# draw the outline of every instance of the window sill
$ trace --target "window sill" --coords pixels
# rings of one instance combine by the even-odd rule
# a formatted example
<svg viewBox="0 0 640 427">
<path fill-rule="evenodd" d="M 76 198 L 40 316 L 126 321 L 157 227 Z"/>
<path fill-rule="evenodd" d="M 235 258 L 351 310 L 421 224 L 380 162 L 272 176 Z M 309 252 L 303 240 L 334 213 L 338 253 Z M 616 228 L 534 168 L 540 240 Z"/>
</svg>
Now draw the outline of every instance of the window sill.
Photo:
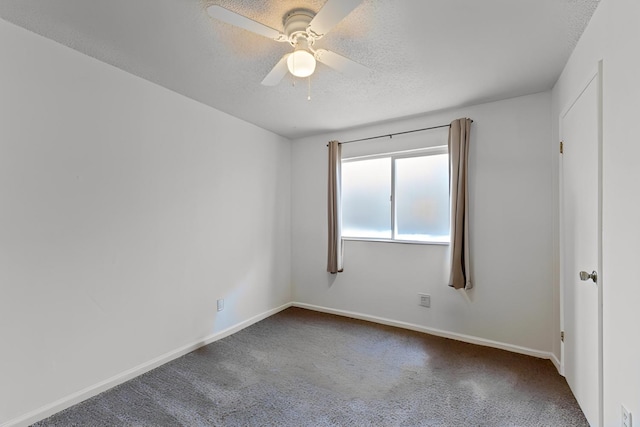
<svg viewBox="0 0 640 427">
<path fill-rule="evenodd" d="M 404 244 L 423 245 L 450 246 L 450 242 L 438 241 L 422 241 L 402 240 L 398 240 L 375 238 L 347 237 L 342 237 L 342 240 L 347 241 L 375 242 Z"/>
</svg>

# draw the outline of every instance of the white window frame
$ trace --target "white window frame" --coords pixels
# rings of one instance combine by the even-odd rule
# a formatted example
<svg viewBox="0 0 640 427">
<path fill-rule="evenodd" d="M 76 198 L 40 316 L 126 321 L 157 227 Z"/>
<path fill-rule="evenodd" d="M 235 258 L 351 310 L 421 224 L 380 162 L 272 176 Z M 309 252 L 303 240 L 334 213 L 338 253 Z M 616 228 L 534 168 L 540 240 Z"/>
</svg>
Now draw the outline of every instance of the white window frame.
<svg viewBox="0 0 640 427">
<path fill-rule="evenodd" d="M 396 221 L 395 188 L 396 190 L 395 179 L 396 159 L 416 157 L 423 157 L 433 155 L 448 154 L 448 146 L 442 145 L 432 147 L 402 151 L 376 154 L 343 158 L 341 163 L 384 158 L 391 158 L 391 193 L 390 197 L 391 217 L 391 238 L 387 239 L 383 238 L 351 237 L 347 236 L 342 236 L 343 240 L 352 241 L 363 241 L 392 243 L 411 244 L 434 245 L 449 245 L 451 241 L 405 240 L 396 238 L 396 230 L 397 226 Z"/>
</svg>

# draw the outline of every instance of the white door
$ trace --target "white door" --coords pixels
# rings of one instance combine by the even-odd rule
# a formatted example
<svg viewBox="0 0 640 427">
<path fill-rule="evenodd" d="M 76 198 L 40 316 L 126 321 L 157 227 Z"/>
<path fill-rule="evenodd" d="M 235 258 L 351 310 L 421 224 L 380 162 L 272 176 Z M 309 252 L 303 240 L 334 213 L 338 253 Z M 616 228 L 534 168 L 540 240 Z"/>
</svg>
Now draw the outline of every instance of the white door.
<svg viewBox="0 0 640 427">
<path fill-rule="evenodd" d="M 601 118 L 600 73 L 597 73 L 575 100 L 560 117 L 560 125 L 563 147 L 561 158 L 561 220 L 562 252 L 561 266 L 562 286 L 562 311 L 564 335 L 563 355 L 562 359 L 564 374 L 568 383 L 591 426 L 601 426 L 601 342 L 601 279 L 585 275 L 600 271 L 601 249 L 601 199 L 600 134 Z"/>
</svg>

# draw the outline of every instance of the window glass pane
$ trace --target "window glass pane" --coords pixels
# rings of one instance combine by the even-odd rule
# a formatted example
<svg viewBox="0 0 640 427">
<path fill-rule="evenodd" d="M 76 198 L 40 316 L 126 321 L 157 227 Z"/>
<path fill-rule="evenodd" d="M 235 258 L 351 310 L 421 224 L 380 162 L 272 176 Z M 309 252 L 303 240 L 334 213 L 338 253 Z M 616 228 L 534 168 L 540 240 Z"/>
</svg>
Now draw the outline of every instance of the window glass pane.
<svg viewBox="0 0 640 427">
<path fill-rule="evenodd" d="M 391 238 L 391 205 L 390 201 L 391 189 L 391 158 L 386 158 L 375 159 L 346 162 L 342 164 L 342 233 L 345 237 Z"/>
<path fill-rule="evenodd" d="M 449 229 L 448 159 L 448 154 L 438 154 L 418 157 L 402 158 L 396 159 L 395 168 L 396 238 L 400 240 L 429 241 L 448 241 Z"/>
</svg>

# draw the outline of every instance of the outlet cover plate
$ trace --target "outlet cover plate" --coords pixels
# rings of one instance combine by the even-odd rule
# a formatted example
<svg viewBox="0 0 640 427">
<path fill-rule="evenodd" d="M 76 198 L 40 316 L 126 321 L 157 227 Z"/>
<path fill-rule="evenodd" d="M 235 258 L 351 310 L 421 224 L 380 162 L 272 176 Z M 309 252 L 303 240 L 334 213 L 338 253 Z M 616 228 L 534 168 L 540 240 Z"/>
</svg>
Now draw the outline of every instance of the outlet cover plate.
<svg viewBox="0 0 640 427">
<path fill-rule="evenodd" d="M 425 294 L 419 293 L 420 301 L 419 305 L 425 307 L 429 308 L 430 306 L 430 296 L 429 294 Z"/>
<path fill-rule="evenodd" d="M 224 308 L 224 299 L 218 299 L 217 302 L 217 311 L 222 311 Z"/>
</svg>

